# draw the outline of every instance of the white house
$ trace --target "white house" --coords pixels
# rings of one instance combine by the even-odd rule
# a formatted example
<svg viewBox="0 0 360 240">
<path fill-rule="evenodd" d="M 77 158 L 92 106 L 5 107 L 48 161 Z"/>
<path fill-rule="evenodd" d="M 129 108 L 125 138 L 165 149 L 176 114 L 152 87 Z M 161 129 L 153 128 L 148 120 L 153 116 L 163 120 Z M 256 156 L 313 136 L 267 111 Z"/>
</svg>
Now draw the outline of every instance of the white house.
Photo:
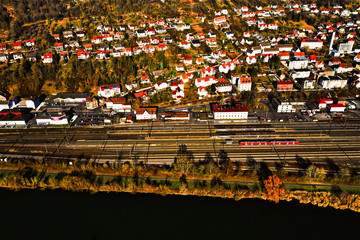
<svg viewBox="0 0 360 240">
<path fill-rule="evenodd" d="M 246 61 L 248 64 L 255 64 L 257 61 L 257 57 L 255 56 L 247 56 Z"/>
<path fill-rule="evenodd" d="M 191 46 L 190 42 L 184 41 L 183 41 L 179 43 L 178 46 L 183 49 L 190 49 L 191 47 Z"/>
<path fill-rule="evenodd" d="M 169 83 L 165 81 L 159 83 L 156 83 L 154 86 L 157 91 L 159 91 L 163 90 L 169 87 Z"/>
<path fill-rule="evenodd" d="M 245 91 L 251 91 L 252 87 L 252 81 L 250 76 L 242 75 L 244 76 L 231 76 L 231 80 L 232 84 L 234 84 L 240 92 Z"/>
<path fill-rule="evenodd" d="M 268 29 L 271 30 L 277 30 L 278 28 L 278 24 L 276 23 L 272 23 L 268 24 Z"/>
<path fill-rule="evenodd" d="M 42 56 L 43 62 L 44 63 L 52 63 L 53 61 L 53 54 L 51 53 L 47 53 L 49 54 L 45 54 Z"/>
<path fill-rule="evenodd" d="M 199 98 L 207 97 L 209 94 L 206 88 L 207 87 L 200 87 L 199 86 L 198 91 Z"/>
<path fill-rule="evenodd" d="M 146 37 L 147 37 L 147 32 L 144 30 L 139 30 L 135 31 L 135 36 L 139 38 Z"/>
<path fill-rule="evenodd" d="M 214 23 L 215 25 L 219 25 L 226 22 L 227 21 L 225 16 L 220 16 L 222 17 L 218 17 L 214 18 Z"/>
<path fill-rule="evenodd" d="M 311 71 L 308 69 L 295 69 L 297 70 L 292 70 L 290 73 L 290 74 L 293 79 L 302 78 L 308 78 L 310 75 Z"/>
<path fill-rule="evenodd" d="M 157 118 L 157 108 L 148 107 L 146 108 L 140 108 L 136 110 L 136 119 L 139 120 L 156 120 Z"/>
<path fill-rule="evenodd" d="M 215 77 L 216 76 L 206 76 L 208 77 L 197 78 L 195 82 L 196 87 L 206 87 L 210 86 L 215 83 L 217 83 L 217 81 Z"/>
<path fill-rule="evenodd" d="M 121 89 L 120 84 L 117 83 L 108 85 L 101 86 L 98 92 L 98 96 L 108 98 L 117 95 L 121 94 Z"/>
<path fill-rule="evenodd" d="M 301 46 L 299 47 L 303 48 L 308 47 L 306 48 L 313 49 L 318 49 L 322 48 L 323 45 L 323 41 L 319 39 L 303 39 L 301 42 Z"/>
<path fill-rule="evenodd" d="M 126 98 L 122 97 L 120 98 L 111 98 L 106 101 L 106 107 L 115 111 L 120 112 L 131 112 L 131 104 L 127 103 Z"/>
<path fill-rule="evenodd" d="M 140 82 L 141 85 L 148 84 L 150 84 L 151 83 L 150 78 L 149 76 L 142 76 Z"/>
<path fill-rule="evenodd" d="M 304 69 L 308 67 L 309 59 L 305 57 L 296 57 L 289 61 L 289 69 Z"/>
<path fill-rule="evenodd" d="M 226 81 L 219 81 L 216 85 L 216 91 L 220 93 L 224 93 L 231 92 L 232 90 L 232 84 L 231 84 L 224 79 Z"/>
</svg>

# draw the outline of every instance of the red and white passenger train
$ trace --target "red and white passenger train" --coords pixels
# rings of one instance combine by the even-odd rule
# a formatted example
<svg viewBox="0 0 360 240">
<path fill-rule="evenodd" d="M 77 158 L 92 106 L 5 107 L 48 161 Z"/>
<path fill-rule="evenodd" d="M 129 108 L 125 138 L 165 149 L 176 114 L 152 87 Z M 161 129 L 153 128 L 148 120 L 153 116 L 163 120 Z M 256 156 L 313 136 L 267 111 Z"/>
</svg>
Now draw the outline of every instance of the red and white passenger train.
<svg viewBox="0 0 360 240">
<path fill-rule="evenodd" d="M 291 145 L 300 144 L 300 142 L 293 139 L 273 139 L 269 140 L 239 140 L 239 144 L 242 145 Z"/>
</svg>

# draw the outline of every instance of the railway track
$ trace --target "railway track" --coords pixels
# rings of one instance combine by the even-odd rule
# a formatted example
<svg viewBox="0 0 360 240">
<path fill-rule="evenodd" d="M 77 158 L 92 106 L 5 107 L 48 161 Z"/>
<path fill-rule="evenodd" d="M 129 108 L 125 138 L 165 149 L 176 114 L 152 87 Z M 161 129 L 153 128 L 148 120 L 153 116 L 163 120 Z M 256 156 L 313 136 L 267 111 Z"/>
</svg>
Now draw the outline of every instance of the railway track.
<svg viewBox="0 0 360 240">
<path fill-rule="evenodd" d="M 184 144 L 197 162 L 203 160 L 209 154 L 213 159 L 218 160 L 219 152 L 222 150 L 226 152 L 231 161 L 245 162 L 251 159 L 272 163 L 285 162 L 295 163 L 301 159 L 306 159 L 314 163 L 324 163 L 330 159 L 337 163 L 357 166 L 360 159 L 360 121 L 349 121 L 346 126 L 341 123 L 331 124 L 327 123 L 265 124 L 192 124 L 169 123 L 139 124 L 99 128 L 39 129 L 24 129 L 18 130 L 0 129 L 0 156 L 25 157 L 54 159 L 85 160 L 96 161 L 101 163 L 123 161 L 142 161 L 151 164 L 172 164 L 176 155 L 179 145 Z M 292 138 L 300 141 L 300 145 L 262 146 L 238 146 L 238 140 L 249 139 L 280 139 L 283 138 Z M 232 138 L 234 144 L 225 144 L 224 138 Z"/>
</svg>

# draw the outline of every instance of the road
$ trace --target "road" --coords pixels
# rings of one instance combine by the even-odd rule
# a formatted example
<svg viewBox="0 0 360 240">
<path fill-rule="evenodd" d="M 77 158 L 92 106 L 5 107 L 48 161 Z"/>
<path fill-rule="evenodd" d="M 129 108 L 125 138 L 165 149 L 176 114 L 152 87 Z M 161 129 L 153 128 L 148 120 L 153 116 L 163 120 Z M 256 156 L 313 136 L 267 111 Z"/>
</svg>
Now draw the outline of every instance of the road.
<svg viewBox="0 0 360 240">
<path fill-rule="evenodd" d="M 360 121 L 351 120 L 345 124 L 341 122 L 305 122 L 262 124 L 240 123 L 155 123 L 131 124 L 107 127 L 87 128 L 78 128 L 4 129 L 0 129 L 0 158 L 9 157 L 43 159 L 56 159 L 90 161 L 94 161 L 98 163 L 110 163 L 131 161 L 142 162 L 148 164 L 173 164 L 179 145 L 186 144 L 189 154 L 193 156 L 195 161 L 202 161 L 206 158 L 211 158 L 217 161 L 221 160 L 218 155 L 220 151 L 226 152 L 231 161 L 237 162 L 245 168 L 250 160 L 267 162 L 270 168 L 275 168 L 278 163 L 286 163 L 285 167 L 289 170 L 299 170 L 295 165 L 308 160 L 313 163 L 325 164 L 331 162 L 346 166 L 358 167 L 360 159 Z M 264 146 L 238 146 L 238 139 L 276 139 L 295 139 L 300 141 L 300 145 Z M 233 139 L 233 144 L 226 144 L 224 140 L 229 138 Z"/>
</svg>

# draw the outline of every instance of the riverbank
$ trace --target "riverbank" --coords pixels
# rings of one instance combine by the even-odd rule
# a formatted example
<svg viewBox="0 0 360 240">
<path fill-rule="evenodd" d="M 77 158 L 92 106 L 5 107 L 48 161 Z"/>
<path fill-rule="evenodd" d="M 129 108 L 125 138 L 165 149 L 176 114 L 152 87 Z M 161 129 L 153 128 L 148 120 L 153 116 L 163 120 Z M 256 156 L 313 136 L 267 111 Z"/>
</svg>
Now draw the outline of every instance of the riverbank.
<svg viewBox="0 0 360 240">
<path fill-rule="evenodd" d="M 261 183 L 249 184 L 237 183 L 236 181 L 230 183 L 224 182 L 219 178 L 214 178 L 210 180 L 196 181 L 191 181 L 184 178 L 168 180 L 168 179 L 161 180 L 149 178 L 141 178 L 137 176 L 126 177 L 120 176 L 109 177 L 97 176 L 89 171 L 77 172 L 70 174 L 61 173 L 57 174 L 48 174 L 44 171 L 40 173 L 31 169 L 23 169 L 16 172 L 9 172 L 0 174 L 0 187 L 17 191 L 23 189 L 60 190 L 95 193 L 101 192 L 116 193 L 151 193 L 164 196 L 169 195 L 196 196 L 212 197 L 237 200 L 258 198 L 259 199 L 274 201 L 297 201 L 303 204 L 311 204 L 320 207 L 331 207 L 337 209 L 347 209 L 356 212 L 360 212 L 360 195 L 345 192 L 338 188 L 334 187 L 326 191 L 324 188 L 319 190 L 297 190 L 286 188 L 281 184 L 282 193 L 277 195 L 277 199 L 270 195 L 268 189 L 261 185 Z"/>
</svg>

